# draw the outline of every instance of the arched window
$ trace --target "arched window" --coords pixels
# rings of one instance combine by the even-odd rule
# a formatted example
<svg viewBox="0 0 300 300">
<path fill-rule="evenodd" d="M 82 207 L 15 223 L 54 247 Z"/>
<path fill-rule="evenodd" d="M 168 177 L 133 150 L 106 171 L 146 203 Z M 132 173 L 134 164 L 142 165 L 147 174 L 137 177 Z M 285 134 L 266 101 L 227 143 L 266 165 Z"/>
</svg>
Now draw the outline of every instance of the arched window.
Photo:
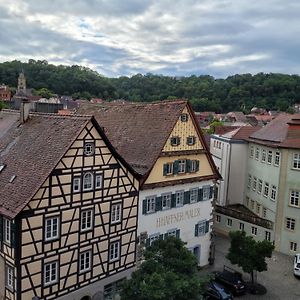
<svg viewBox="0 0 300 300">
<path fill-rule="evenodd" d="M 91 190 L 93 187 L 93 174 L 89 172 L 90 173 L 85 173 L 83 177 L 83 189 L 84 191 L 89 190 Z"/>
</svg>

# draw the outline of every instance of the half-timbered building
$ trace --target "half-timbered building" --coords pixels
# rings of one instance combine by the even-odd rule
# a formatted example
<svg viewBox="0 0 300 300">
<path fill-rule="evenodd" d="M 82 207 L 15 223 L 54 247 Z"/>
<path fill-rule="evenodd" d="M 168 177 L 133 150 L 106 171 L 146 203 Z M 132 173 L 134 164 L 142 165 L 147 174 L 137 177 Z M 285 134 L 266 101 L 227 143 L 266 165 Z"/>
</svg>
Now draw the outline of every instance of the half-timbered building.
<svg viewBox="0 0 300 300">
<path fill-rule="evenodd" d="M 139 183 L 136 177 L 136 173 L 115 150 L 94 118 L 89 116 L 64 116 L 36 114 L 27 115 L 25 103 L 20 118 L 18 114 L 7 111 L 0 112 L 0 267 L 0 299 L 11 300 L 52 299 L 92 299 L 96 294 L 100 297 L 103 292 L 108 300 L 110 292 L 117 283 L 129 274 L 136 261 L 138 194 Z"/>
<path fill-rule="evenodd" d="M 139 249 L 151 244 L 155 239 L 163 239 L 171 235 L 179 237 L 186 243 L 188 248 L 196 255 L 199 265 L 207 265 L 211 256 L 211 235 L 213 220 L 213 195 L 215 182 L 220 176 L 213 162 L 201 131 L 196 121 L 190 104 L 184 100 L 176 100 L 145 104 L 108 104 L 82 105 L 79 111 L 93 114 L 111 141 L 115 148 L 141 177 L 140 181 L 138 234 L 139 238 Z"/>
</svg>

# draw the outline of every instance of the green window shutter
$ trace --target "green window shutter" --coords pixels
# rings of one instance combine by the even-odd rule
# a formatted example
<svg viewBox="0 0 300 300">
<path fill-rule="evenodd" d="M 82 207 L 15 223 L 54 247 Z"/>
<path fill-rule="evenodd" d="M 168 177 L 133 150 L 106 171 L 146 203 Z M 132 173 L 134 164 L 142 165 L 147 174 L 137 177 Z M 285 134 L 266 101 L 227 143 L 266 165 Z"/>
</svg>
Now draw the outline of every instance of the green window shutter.
<svg viewBox="0 0 300 300">
<path fill-rule="evenodd" d="M 145 198 L 143 201 L 142 214 L 147 214 L 147 201 Z"/>
<path fill-rule="evenodd" d="M 159 236 L 159 240 L 163 240 L 164 238 L 164 234 L 160 234 Z"/>
<path fill-rule="evenodd" d="M 201 201 L 203 201 L 203 189 L 201 189 L 203 188 L 199 189 L 198 194 L 198 202 Z"/>
<path fill-rule="evenodd" d="M 189 204 L 190 202 L 190 192 L 189 191 L 185 191 L 184 194 L 184 204 Z"/>
<path fill-rule="evenodd" d="M 146 247 L 148 247 L 150 246 L 150 238 L 147 238 L 146 241 L 146 245 L 145 243 Z"/>
<path fill-rule="evenodd" d="M 200 163 L 199 160 L 196 160 L 196 172 L 198 172 L 200 167 L 200 165 L 199 167 Z"/>
<path fill-rule="evenodd" d="M 0 214 L 0 243 L 3 239 L 3 234 L 4 230 L 3 225 L 3 218 Z"/>
<path fill-rule="evenodd" d="M 175 194 L 172 194 L 171 197 L 171 205 L 172 209 L 174 207 L 176 207 L 176 201 Z"/>
<path fill-rule="evenodd" d="M 175 162 L 174 160 L 173 169 L 173 174 L 178 174 L 179 164 L 178 160 L 176 160 Z"/>
<path fill-rule="evenodd" d="M 205 233 L 209 232 L 209 221 L 206 221 L 205 228 Z"/>
<path fill-rule="evenodd" d="M 196 224 L 195 227 L 195 235 L 197 238 L 198 234 L 198 224 Z"/>
<path fill-rule="evenodd" d="M 168 237 L 168 233 L 165 233 L 164 235 L 164 239 L 165 241 Z"/>
<path fill-rule="evenodd" d="M 155 210 L 158 211 L 162 210 L 162 197 L 156 197 Z"/>
<path fill-rule="evenodd" d="M 178 238 L 179 240 L 180 236 L 180 229 L 177 229 L 176 232 L 176 238 Z"/>
<path fill-rule="evenodd" d="M 16 243 L 16 224 L 11 221 L 11 246 L 14 247 L 15 247 Z"/>
<path fill-rule="evenodd" d="M 186 173 L 190 173 L 191 171 L 191 167 L 192 161 L 187 159 L 186 162 Z"/>
<path fill-rule="evenodd" d="M 213 197 L 213 186 L 210 186 L 210 191 L 209 198 L 212 199 Z"/>
<path fill-rule="evenodd" d="M 166 176 L 167 174 L 168 164 L 164 164 L 163 167 L 163 175 Z"/>
</svg>

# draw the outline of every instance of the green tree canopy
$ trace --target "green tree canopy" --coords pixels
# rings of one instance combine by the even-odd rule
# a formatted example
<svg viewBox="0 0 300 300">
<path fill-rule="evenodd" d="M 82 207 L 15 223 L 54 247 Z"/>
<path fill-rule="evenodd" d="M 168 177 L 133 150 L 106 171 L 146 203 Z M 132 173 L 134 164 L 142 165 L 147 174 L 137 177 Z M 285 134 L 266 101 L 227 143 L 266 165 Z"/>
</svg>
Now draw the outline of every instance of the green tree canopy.
<svg viewBox="0 0 300 300">
<path fill-rule="evenodd" d="M 271 257 L 274 246 L 270 242 L 266 240 L 260 241 L 255 241 L 252 236 L 247 236 L 244 231 L 236 231 L 229 234 L 231 241 L 229 252 L 226 257 L 232 264 L 236 264 L 243 269 L 244 272 L 251 274 L 252 284 L 254 283 L 254 271 L 262 272 L 267 270 L 266 257 Z"/>
<path fill-rule="evenodd" d="M 184 245 L 182 241 L 173 237 L 166 238 L 168 239 L 155 241 L 145 252 L 145 260 L 141 265 L 139 269 L 133 273 L 131 279 L 125 281 L 121 295 L 122 300 L 179 300 L 192 300 L 201 299 L 201 293 L 203 290 L 203 286 L 206 280 L 199 277 L 197 273 L 197 262 L 195 257 Z"/>
</svg>

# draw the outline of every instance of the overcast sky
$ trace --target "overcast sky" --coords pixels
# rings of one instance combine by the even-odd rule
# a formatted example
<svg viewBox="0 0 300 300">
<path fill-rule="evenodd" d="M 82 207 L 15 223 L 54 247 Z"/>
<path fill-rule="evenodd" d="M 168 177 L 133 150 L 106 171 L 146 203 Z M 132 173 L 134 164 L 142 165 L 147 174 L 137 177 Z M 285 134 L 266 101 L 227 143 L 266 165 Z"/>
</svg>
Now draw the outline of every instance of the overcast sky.
<svg viewBox="0 0 300 300">
<path fill-rule="evenodd" d="M 0 0 L 0 61 L 38 59 L 44 59 L 53 64 L 80 64 L 91 68 L 106 76 L 132 75 L 136 73 L 151 73 L 176 76 L 208 74 L 217 77 L 224 77 L 238 73 L 279 72 L 293 74 L 300 74 L 300 0 L 147 0 L 13 0 Z"/>
</svg>

